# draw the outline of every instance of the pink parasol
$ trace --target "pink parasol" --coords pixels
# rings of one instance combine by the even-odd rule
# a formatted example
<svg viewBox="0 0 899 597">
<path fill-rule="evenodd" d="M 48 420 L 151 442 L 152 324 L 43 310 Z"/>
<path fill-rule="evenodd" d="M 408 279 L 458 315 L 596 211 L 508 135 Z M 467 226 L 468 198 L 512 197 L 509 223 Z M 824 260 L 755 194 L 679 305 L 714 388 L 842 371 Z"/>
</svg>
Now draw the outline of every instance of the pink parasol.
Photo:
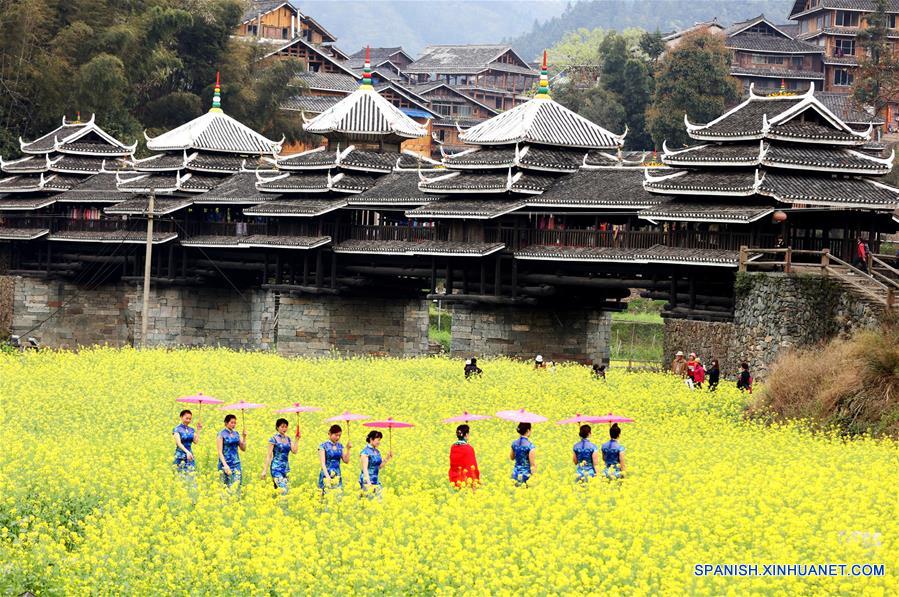
<svg viewBox="0 0 899 597">
<path fill-rule="evenodd" d="M 389 449 L 392 453 L 392 429 L 397 428 L 410 428 L 415 426 L 413 424 L 394 420 L 391 416 L 385 420 L 379 421 L 374 421 L 363 423 L 363 426 L 375 428 L 387 428 L 389 437 Z"/>
<path fill-rule="evenodd" d="M 548 418 L 529 412 L 524 409 L 519 410 L 514 410 L 500 411 L 496 413 L 497 417 L 507 420 L 522 423 L 535 423 L 546 422 Z"/>
<path fill-rule="evenodd" d="M 591 423 L 595 423 L 598 417 L 589 415 L 583 415 L 579 413 L 574 417 L 558 421 L 557 424 Z"/>
<path fill-rule="evenodd" d="M 214 405 L 223 404 L 224 401 L 217 399 L 213 397 L 204 395 L 200 391 L 195 395 L 181 397 L 176 399 L 177 402 L 192 404 L 196 404 L 199 406 L 198 411 L 198 427 L 202 427 L 202 423 L 201 419 L 202 415 L 202 406 L 205 404 Z"/>
<path fill-rule="evenodd" d="M 468 413 L 467 411 L 463 411 L 463 413 L 459 415 L 445 419 L 441 422 L 446 423 L 464 423 L 474 421 L 490 419 L 491 417 L 487 415 L 480 415 Z"/>
<path fill-rule="evenodd" d="M 257 403 L 252 403 L 244 401 L 236 403 L 220 406 L 220 410 L 240 410 L 243 420 L 243 431 L 245 434 L 245 419 L 243 416 L 246 410 L 250 410 L 265 407 L 265 404 Z"/>
<path fill-rule="evenodd" d="M 347 425 L 347 439 L 349 442 L 350 436 L 350 421 L 360 421 L 372 418 L 368 415 L 353 413 L 345 411 L 337 416 L 335 416 L 324 420 L 327 422 L 345 422 Z"/>
<path fill-rule="evenodd" d="M 274 412 L 279 413 L 297 413 L 297 434 L 299 434 L 299 414 L 306 412 L 317 412 L 323 410 L 319 407 L 307 406 L 302 405 L 299 403 L 294 403 L 289 407 L 279 409 Z"/>
<path fill-rule="evenodd" d="M 587 420 L 591 423 L 632 423 L 635 421 L 629 418 L 618 415 L 614 415 L 613 413 L 607 413 L 609 414 Z"/>
</svg>

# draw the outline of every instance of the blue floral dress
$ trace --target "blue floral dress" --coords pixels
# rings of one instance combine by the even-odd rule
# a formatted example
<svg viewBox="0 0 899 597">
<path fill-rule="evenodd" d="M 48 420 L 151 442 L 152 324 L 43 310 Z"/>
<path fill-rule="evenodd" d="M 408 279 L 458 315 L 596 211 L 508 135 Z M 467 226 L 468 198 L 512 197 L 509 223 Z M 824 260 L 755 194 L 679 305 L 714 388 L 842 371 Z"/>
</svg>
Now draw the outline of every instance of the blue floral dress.
<svg viewBox="0 0 899 597">
<path fill-rule="evenodd" d="M 270 466 L 270 472 L 275 487 L 287 491 L 288 487 L 288 475 L 290 471 L 289 461 L 292 445 L 291 439 L 281 433 L 277 433 L 270 438 L 269 443 L 273 445 L 272 458 Z"/>
<path fill-rule="evenodd" d="M 192 454 L 192 445 L 196 433 L 194 429 L 183 424 L 180 424 L 173 429 L 173 435 L 178 434 L 185 449 Z M 195 470 L 195 460 L 188 460 L 186 453 L 176 446 L 173 463 L 180 472 L 187 472 Z"/>
<path fill-rule="evenodd" d="M 574 445 L 573 450 L 574 454 L 577 458 L 576 472 L 578 481 L 583 481 L 596 476 L 596 471 L 593 462 L 593 455 L 597 450 L 597 446 L 585 438 Z"/>
<path fill-rule="evenodd" d="M 225 460 L 232 473 L 231 475 L 227 475 L 222 472 L 223 482 L 227 485 L 231 485 L 235 483 L 240 484 L 242 474 L 240 458 L 238 453 L 240 441 L 240 434 L 236 431 L 225 428 L 217 436 L 222 438 L 223 447 L 222 452 Z M 220 458 L 218 464 L 218 470 L 223 472 L 223 466 Z"/>
<path fill-rule="evenodd" d="M 613 439 L 601 445 L 602 454 L 605 466 L 604 475 L 608 478 L 620 478 L 622 475 L 620 467 L 620 454 L 624 453 L 625 449 L 618 441 Z"/>
<path fill-rule="evenodd" d="M 341 463 L 344 451 L 344 447 L 342 443 L 334 443 L 329 440 L 320 444 L 319 449 L 324 451 L 325 457 L 325 467 L 332 479 L 332 483 L 331 487 L 342 487 Z M 325 490 L 324 479 L 324 472 L 320 470 L 318 484 L 319 488 Z"/>
<path fill-rule="evenodd" d="M 379 475 L 380 466 L 383 460 L 379 450 L 370 446 L 366 446 L 360 454 L 368 456 L 368 474 L 372 486 L 376 488 L 380 488 Z M 364 472 L 361 472 L 359 478 L 360 488 L 364 489 L 365 485 L 365 477 Z"/>
<path fill-rule="evenodd" d="M 512 450 L 514 454 L 514 463 L 512 475 L 512 479 L 516 480 L 517 484 L 522 484 L 527 482 L 532 475 L 529 454 L 536 446 L 526 437 L 522 436 L 512 444 Z"/>
</svg>

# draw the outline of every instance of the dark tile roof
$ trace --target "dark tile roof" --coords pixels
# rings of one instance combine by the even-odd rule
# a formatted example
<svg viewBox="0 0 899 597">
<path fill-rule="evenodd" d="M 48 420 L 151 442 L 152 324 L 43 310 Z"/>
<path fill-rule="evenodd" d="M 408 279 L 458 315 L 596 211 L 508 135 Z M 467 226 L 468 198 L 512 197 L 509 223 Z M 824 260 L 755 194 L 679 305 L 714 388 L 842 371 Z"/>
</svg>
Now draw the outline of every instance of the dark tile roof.
<svg viewBox="0 0 899 597">
<path fill-rule="evenodd" d="M 763 118 L 766 114 L 769 121 L 802 101 L 802 97 L 789 97 L 775 100 L 752 100 L 714 124 L 710 124 L 705 128 L 691 132 L 691 136 L 697 137 L 726 136 L 741 136 L 762 133 Z"/>
<path fill-rule="evenodd" d="M 447 117 L 443 117 L 432 120 L 432 127 L 445 127 L 456 128 L 456 126 L 464 130 L 485 122 L 486 118 L 469 118 Z"/>
<path fill-rule="evenodd" d="M 826 55 L 823 60 L 824 64 L 830 65 L 849 66 L 858 66 L 859 64 L 858 59 L 853 56 L 828 56 Z"/>
<path fill-rule="evenodd" d="M 433 45 L 425 48 L 420 57 L 407 67 L 406 71 L 412 73 L 457 73 L 476 72 L 495 65 L 494 60 L 507 51 L 513 48 L 508 45 Z M 521 70 L 530 74 L 539 74 L 529 68 Z"/>
<path fill-rule="evenodd" d="M 269 200 L 277 199 L 278 195 L 260 192 L 256 187 L 257 178 L 255 172 L 240 172 L 224 179 L 216 186 L 207 192 L 192 198 L 195 204 L 254 204 Z M 270 177 L 278 173 L 274 171 L 263 172 L 264 177 Z"/>
<path fill-rule="evenodd" d="M 58 152 L 75 155 L 88 155 L 104 157 L 125 157 L 130 155 L 130 152 L 120 147 L 111 144 L 95 143 L 75 141 L 75 142 L 63 144 L 58 148 Z"/>
<path fill-rule="evenodd" d="M 817 71 L 809 71 L 794 69 L 783 68 L 745 67 L 737 65 L 732 65 L 730 74 L 734 76 L 757 77 L 762 78 L 785 79 L 824 80 L 824 73 Z"/>
<path fill-rule="evenodd" d="M 146 244 L 146 230 L 137 230 L 133 231 L 123 230 L 110 231 L 96 230 L 94 231 L 67 231 L 57 232 L 49 235 L 48 239 L 54 241 L 90 242 L 131 244 Z M 177 238 L 177 233 L 171 232 L 154 232 L 152 236 L 152 244 L 159 244 L 171 241 Z"/>
<path fill-rule="evenodd" d="M 339 96 L 316 96 L 300 95 L 288 98 L 281 103 L 280 109 L 290 111 L 295 111 L 304 112 L 310 114 L 319 114 L 331 108 L 339 102 L 343 98 Z"/>
<path fill-rule="evenodd" d="M 521 151 L 519 162 L 520 167 L 529 169 L 556 172 L 576 172 L 582 164 L 586 154 L 586 150 L 571 150 L 555 148 L 546 148 L 535 146 L 527 146 Z"/>
<path fill-rule="evenodd" d="M 183 246 L 197 246 L 206 247 L 210 246 L 227 247 L 238 247 L 241 237 L 236 236 L 214 235 L 198 235 L 183 239 L 179 242 Z"/>
<path fill-rule="evenodd" d="M 524 207 L 526 203 L 524 199 L 499 200 L 473 200 L 443 199 L 428 203 L 418 208 L 406 211 L 406 215 L 411 218 L 455 218 L 492 219 Z"/>
<path fill-rule="evenodd" d="M 665 178 L 652 179 L 645 181 L 644 188 L 663 193 L 699 195 L 708 194 L 723 194 L 739 196 L 752 196 L 755 192 L 755 171 L 686 171 L 682 170 L 664 174 Z"/>
<path fill-rule="evenodd" d="M 360 83 L 360 79 L 344 73 L 327 73 L 308 71 L 298 74 L 298 79 L 304 83 L 308 89 L 323 91 L 332 91 L 350 93 L 358 89 Z"/>
<path fill-rule="evenodd" d="M 116 164 L 113 158 L 107 159 L 99 157 L 90 157 L 64 154 L 51 159 L 51 171 L 65 173 L 73 173 L 92 174 L 99 173 L 104 167 L 108 170 L 116 170 Z"/>
<path fill-rule="evenodd" d="M 339 164 L 341 169 L 365 171 L 365 172 L 388 173 L 392 171 L 395 165 L 400 158 L 400 153 L 366 151 L 353 149 L 355 150 L 341 156 Z"/>
<path fill-rule="evenodd" d="M 257 182 L 257 189 L 267 192 L 283 192 L 287 193 L 304 192 L 328 192 L 328 177 L 326 172 L 316 172 L 312 173 L 302 172 L 292 172 L 273 178 L 263 177 L 263 180 Z"/>
<path fill-rule="evenodd" d="M 119 202 L 127 198 L 131 195 L 118 190 L 116 175 L 111 173 L 103 173 L 91 176 L 69 190 L 57 196 L 58 202 L 73 203 L 108 203 Z M 119 173 L 124 178 L 129 178 L 135 176 L 134 172 Z"/>
<path fill-rule="evenodd" d="M 736 267 L 739 262 L 739 252 L 703 249 L 688 249 L 655 245 L 647 249 L 627 249 L 596 247 L 574 247 L 534 245 L 515 252 L 515 257 L 522 259 L 535 259 L 606 262 L 666 263 Z"/>
<path fill-rule="evenodd" d="M 643 210 L 638 213 L 640 218 L 653 221 L 687 221 L 741 223 L 750 223 L 763 217 L 773 212 L 775 208 L 768 205 L 740 203 L 710 202 L 702 202 L 672 200 L 666 201 L 655 207 Z"/>
<path fill-rule="evenodd" d="M 758 163 L 760 148 L 758 142 L 744 143 L 712 144 L 695 146 L 687 150 L 676 150 L 671 153 L 662 155 L 661 160 L 666 164 L 675 165 L 692 165 L 721 163 L 754 165 Z"/>
<path fill-rule="evenodd" d="M 770 137 L 784 137 L 790 139 L 812 139 L 824 141 L 832 141 L 855 142 L 860 145 L 864 144 L 866 141 L 858 136 L 827 126 L 811 122 L 803 122 L 796 120 L 792 120 L 771 127 L 769 134 Z"/>
<path fill-rule="evenodd" d="M 24 197 L 11 195 L 0 195 L 0 211 L 30 211 L 40 209 L 54 204 L 58 195 L 44 196 L 46 195 Z"/>
<path fill-rule="evenodd" d="M 508 191 L 526 193 L 540 193 L 550 188 L 556 179 L 552 176 L 543 174 L 520 171 L 512 175 L 510 186 L 509 173 L 473 173 L 463 172 L 450 176 L 446 175 L 433 177 L 420 182 L 420 188 L 428 192 L 445 193 L 504 193 Z"/>
<path fill-rule="evenodd" d="M 185 157 L 183 152 L 174 152 L 172 153 L 158 153 L 146 158 L 131 161 L 130 163 L 134 170 L 141 172 L 152 172 L 163 171 L 174 172 L 184 168 Z"/>
<path fill-rule="evenodd" d="M 645 191 L 643 185 L 643 169 L 612 168 L 591 170 L 582 170 L 559 178 L 553 187 L 538 197 L 528 199 L 527 205 L 537 207 L 603 207 L 629 209 L 641 209 L 659 204 L 664 198 Z"/>
<path fill-rule="evenodd" d="M 610 166 L 633 167 L 642 167 L 645 161 L 650 158 L 652 152 L 640 151 L 626 151 L 619 153 L 614 150 L 589 150 L 583 163 L 587 166 L 609 167 Z"/>
<path fill-rule="evenodd" d="M 33 240 L 45 236 L 49 233 L 49 229 L 43 228 L 16 228 L 0 226 L 0 240 Z"/>
<path fill-rule="evenodd" d="M 250 216 L 283 216 L 312 217 L 319 216 L 347 205 L 346 199 L 325 199 L 304 198 L 300 199 L 279 199 L 267 201 L 244 209 L 243 214 Z"/>
<path fill-rule="evenodd" d="M 118 185 L 119 191 L 136 192 L 148 192 L 152 190 L 161 191 L 170 191 L 177 190 L 178 186 L 178 180 L 177 173 L 167 173 L 157 173 L 142 175 L 137 173 L 133 176 L 121 176 L 122 181 Z"/>
<path fill-rule="evenodd" d="M 405 241 L 383 240 L 349 240 L 338 244 L 333 248 L 336 253 L 376 254 L 397 255 L 440 255 L 481 257 L 501 250 L 506 246 L 502 243 L 485 243 L 450 241 Z"/>
<path fill-rule="evenodd" d="M 2 165 L 2 172 L 10 174 L 18 174 L 39 173 L 48 171 L 47 160 L 45 156 L 28 155 L 23 158 L 11 161 L 4 161 Z"/>
<path fill-rule="evenodd" d="M 725 39 L 725 44 L 729 49 L 752 51 L 771 52 L 783 54 L 788 53 L 807 54 L 824 52 L 824 48 L 807 42 L 787 38 L 779 36 L 748 33 L 741 33 Z"/>
<path fill-rule="evenodd" d="M 14 175 L 0 179 L 0 193 L 8 193 L 37 192 L 43 189 L 40 178 L 35 176 Z M 55 175 L 44 176 L 44 181 L 48 180 Z"/>
<path fill-rule="evenodd" d="M 394 166 L 396 170 L 419 170 L 428 171 L 432 170 L 441 163 L 430 158 L 404 151 L 400 154 L 399 159 Z"/>
<path fill-rule="evenodd" d="M 194 173 L 188 177 L 182 178 L 181 189 L 185 191 L 196 192 L 203 192 L 211 190 L 220 184 L 223 178 L 218 176 Z"/>
<path fill-rule="evenodd" d="M 47 153 L 54 150 L 57 140 L 62 141 L 82 131 L 89 125 L 85 122 L 80 124 L 65 124 L 31 142 L 25 143 L 22 147 L 22 151 L 28 153 Z"/>
<path fill-rule="evenodd" d="M 310 249 L 325 245 L 331 241 L 331 237 L 327 236 L 301 236 L 279 235 L 250 235 L 245 237 L 241 237 L 239 241 L 239 246 L 258 247 L 273 247 L 291 249 Z"/>
<path fill-rule="evenodd" d="M 815 97 L 819 100 L 838 117 L 845 122 L 851 124 L 867 124 L 872 122 L 876 124 L 883 124 L 883 119 L 878 116 L 873 116 L 854 103 L 850 94 L 827 92 L 816 92 Z"/>
<path fill-rule="evenodd" d="M 244 163 L 247 163 L 250 168 L 258 164 L 258 158 L 252 157 L 248 158 L 240 155 L 215 153 L 197 152 L 195 156 L 189 159 L 187 165 L 188 169 L 200 172 L 235 173 L 241 170 Z"/>
<path fill-rule="evenodd" d="M 506 148 L 476 149 L 472 151 L 468 151 L 444 157 L 443 162 L 447 168 L 456 169 L 485 169 L 508 168 L 514 164 L 515 154 L 514 148 Z"/>
<path fill-rule="evenodd" d="M 149 199 L 145 197 L 135 197 L 105 208 L 104 212 L 108 214 L 125 215 L 147 215 L 149 207 Z M 154 215 L 167 215 L 186 208 L 192 204 L 192 199 L 176 198 L 158 197 L 154 199 L 154 205 L 153 209 Z"/>
<path fill-rule="evenodd" d="M 70 174 L 56 174 L 51 177 L 47 177 L 47 181 L 43 189 L 54 191 L 67 191 L 73 188 L 79 184 L 84 180 L 84 177 Z"/>
<path fill-rule="evenodd" d="M 369 47 L 371 64 L 376 65 L 390 59 L 395 54 L 399 52 L 406 53 L 401 46 L 395 47 Z M 364 62 L 366 52 L 366 48 L 362 48 L 350 56 L 351 59 L 356 59 Z"/>
<path fill-rule="evenodd" d="M 339 192 L 356 193 L 361 193 L 373 187 L 377 181 L 377 177 L 365 174 L 347 173 L 343 172 L 332 178 L 332 182 L 331 189 Z"/>
<path fill-rule="evenodd" d="M 555 245 L 532 245 L 514 252 L 515 258 L 521 259 L 542 260 L 588 261 L 603 262 L 636 262 L 639 249 L 630 249 L 599 247 L 570 247 Z"/>
<path fill-rule="evenodd" d="M 784 174 L 768 171 L 759 189 L 760 193 L 786 203 L 791 203 L 884 209 L 892 210 L 899 206 L 899 190 L 867 180 L 858 178 L 809 176 L 790 174 Z"/>
<path fill-rule="evenodd" d="M 279 169 L 286 170 L 327 170 L 333 168 L 336 164 L 336 151 L 328 151 L 323 147 L 315 149 L 285 156 L 279 156 L 277 160 L 277 165 Z"/>
<path fill-rule="evenodd" d="M 767 166 L 779 166 L 787 168 L 799 166 L 804 166 L 832 170 L 851 170 L 871 174 L 887 174 L 891 167 L 857 152 L 839 148 L 813 146 L 807 147 L 787 146 L 771 144 L 765 154 L 762 163 Z"/>
<path fill-rule="evenodd" d="M 418 185 L 420 179 L 418 173 L 413 171 L 395 172 L 379 179 L 376 185 L 362 193 L 350 196 L 348 200 L 350 206 L 359 205 L 419 205 L 443 198 L 443 196 L 421 191 Z"/>
</svg>

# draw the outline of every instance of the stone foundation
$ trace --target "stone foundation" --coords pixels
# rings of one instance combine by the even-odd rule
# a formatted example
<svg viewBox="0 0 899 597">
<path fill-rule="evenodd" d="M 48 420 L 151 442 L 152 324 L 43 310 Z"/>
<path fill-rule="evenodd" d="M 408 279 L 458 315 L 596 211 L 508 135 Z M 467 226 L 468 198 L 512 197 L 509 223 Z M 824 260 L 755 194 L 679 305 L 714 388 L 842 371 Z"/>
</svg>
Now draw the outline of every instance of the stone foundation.
<svg viewBox="0 0 899 597">
<path fill-rule="evenodd" d="M 239 294 L 232 290 L 206 287 L 151 287 L 148 316 L 148 345 L 169 347 L 186 346 L 217 346 L 246 350 L 276 350 L 281 354 L 293 356 L 364 355 L 418 356 L 428 354 L 428 316 L 426 303 L 421 300 L 400 300 L 329 297 L 290 297 L 259 289 L 248 289 Z M 45 320 L 32 334 L 46 347 L 71 348 L 101 344 L 120 346 L 140 344 L 142 289 L 138 286 L 112 284 L 89 290 L 62 281 L 15 277 L 6 279 L 13 296 L 11 314 L 13 333 L 23 334 Z M 0 278 L 0 307 L 2 303 L 3 278 Z"/>
<path fill-rule="evenodd" d="M 808 347 L 860 329 L 874 328 L 880 325 L 880 309 L 859 298 L 834 280 L 814 275 L 789 275 L 782 273 L 740 274 L 737 280 L 734 323 L 715 323 L 669 319 L 665 321 L 665 339 L 664 346 L 666 362 L 670 363 L 676 351 L 696 352 L 706 365 L 713 358 L 719 358 L 723 376 L 734 378 L 742 361 L 748 362 L 754 378 L 764 379 L 770 366 L 782 352 L 793 347 Z"/>
<path fill-rule="evenodd" d="M 453 313 L 451 355 L 457 357 L 502 355 L 517 358 L 532 359 L 538 354 L 542 354 L 545 359 L 557 361 L 608 362 L 610 355 L 611 315 L 600 311 L 585 309 L 565 309 L 510 307 L 478 307 L 456 306 Z"/>
</svg>

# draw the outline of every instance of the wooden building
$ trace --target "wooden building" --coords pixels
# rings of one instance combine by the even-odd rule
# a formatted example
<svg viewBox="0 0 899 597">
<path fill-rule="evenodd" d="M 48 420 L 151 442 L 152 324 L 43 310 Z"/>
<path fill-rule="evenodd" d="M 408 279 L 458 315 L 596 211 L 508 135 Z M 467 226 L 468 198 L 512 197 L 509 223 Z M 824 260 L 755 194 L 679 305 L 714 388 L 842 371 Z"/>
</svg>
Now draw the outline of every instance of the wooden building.
<svg viewBox="0 0 899 597">
<path fill-rule="evenodd" d="M 313 45 L 329 44 L 336 42 L 336 38 L 321 25 L 310 16 L 302 14 L 291 2 L 266 0 L 252 0 L 242 17 L 241 22 L 234 34 L 239 37 L 254 38 L 263 41 L 282 41 L 291 40 L 298 37 Z"/>
</svg>

